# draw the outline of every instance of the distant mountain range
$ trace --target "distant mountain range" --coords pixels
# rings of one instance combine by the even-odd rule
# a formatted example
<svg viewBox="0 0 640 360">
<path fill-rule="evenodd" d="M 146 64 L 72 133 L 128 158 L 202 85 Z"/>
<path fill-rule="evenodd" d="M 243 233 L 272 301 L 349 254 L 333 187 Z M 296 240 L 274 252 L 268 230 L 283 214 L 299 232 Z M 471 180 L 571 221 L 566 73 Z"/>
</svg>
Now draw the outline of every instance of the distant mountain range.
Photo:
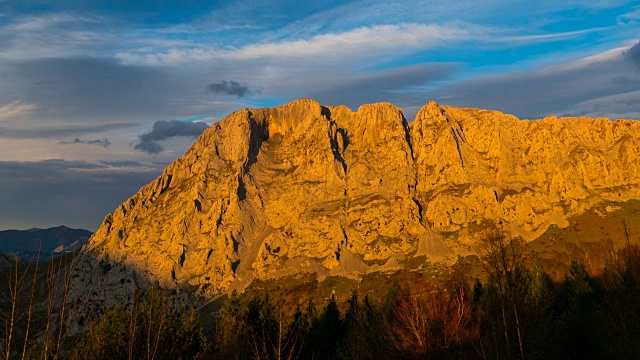
<svg viewBox="0 0 640 360">
<path fill-rule="evenodd" d="M 33 228 L 26 230 L 8 230 L 0 231 L 0 252 L 11 254 L 17 254 L 23 258 L 34 259 L 37 255 L 40 249 L 40 260 L 46 260 L 52 255 L 60 255 L 78 249 L 87 243 L 93 232 L 82 229 L 72 229 L 65 226 L 59 226 L 46 229 Z"/>
</svg>

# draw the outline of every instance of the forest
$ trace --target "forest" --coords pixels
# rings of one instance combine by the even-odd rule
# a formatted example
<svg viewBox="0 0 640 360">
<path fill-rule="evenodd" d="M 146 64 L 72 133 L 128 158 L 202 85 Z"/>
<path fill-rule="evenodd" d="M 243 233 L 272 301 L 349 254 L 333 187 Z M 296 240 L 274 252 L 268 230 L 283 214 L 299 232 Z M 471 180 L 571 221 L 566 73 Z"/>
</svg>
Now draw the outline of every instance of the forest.
<svg viewBox="0 0 640 360">
<path fill-rule="evenodd" d="M 98 317 L 85 320 L 86 331 L 78 336 L 66 336 L 65 325 L 57 327 L 50 320 L 37 324 L 32 318 L 33 304 L 8 301 L 14 293 L 10 291 L 3 301 L 2 356 L 7 359 L 369 359 L 628 359 L 640 353 L 640 248 L 630 242 L 613 253 L 600 275 L 589 274 L 584 265 L 573 261 L 563 281 L 555 281 L 539 266 L 525 265 L 524 241 L 494 230 L 484 238 L 478 258 L 486 274 L 486 279 L 469 279 L 465 273 L 457 271 L 444 281 L 435 280 L 429 284 L 393 283 L 383 299 L 373 299 L 356 291 L 345 301 L 312 299 L 289 310 L 265 293 L 249 298 L 232 293 L 217 312 L 214 327 L 204 327 L 197 310 L 176 305 L 166 291 L 152 288 L 141 294 L 129 305 L 106 306 Z M 63 309 L 54 309 L 49 316 L 60 320 Z M 46 326 L 45 330 L 35 331 L 37 326 Z"/>
</svg>

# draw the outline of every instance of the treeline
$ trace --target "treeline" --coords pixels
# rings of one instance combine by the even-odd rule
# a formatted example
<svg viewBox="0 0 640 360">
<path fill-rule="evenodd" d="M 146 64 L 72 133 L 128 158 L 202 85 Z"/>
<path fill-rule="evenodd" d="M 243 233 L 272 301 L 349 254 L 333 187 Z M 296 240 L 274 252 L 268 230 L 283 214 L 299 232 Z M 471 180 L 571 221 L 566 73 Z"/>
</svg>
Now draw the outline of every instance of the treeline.
<svg viewBox="0 0 640 360">
<path fill-rule="evenodd" d="M 640 357 L 640 247 L 630 244 L 613 254 L 600 277 L 591 277 L 581 264 L 572 263 L 564 281 L 556 282 L 538 266 L 526 266 L 522 241 L 494 231 L 484 239 L 479 258 L 488 276 L 486 280 L 470 282 L 463 273 L 455 273 L 445 281 L 427 285 L 395 284 L 384 299 L 374 300 L 356 293 L 339 304 L 333 296 L 325 306 L 317 307 L 312 300 L 302 305 L 292 314 L 266 295 L 244 299 L 234 294 L 224 303 L 213 330 L 204 330 L 195 311 L 176 307 L 162 292 L 153 290 L 136 300 L 132 306 L 107 307 L 99 318 L 88 321 L 87 331 L 77 339 L 73 339 L 64 353 L 47 353 L 46 344 L 36 341 L 25 354 L 25 358 L 114 359 L 436 359 L 628 359 Z"/>
<path fill-rule="evenodd" d="M 284 320 L 280 309 L 264 296 L 241 302 L 234 296 L 223 309 L 214 339 L 207 351 L 207 358 L 236 359 L 541 359 L 631 359 L 640 357 L 640 247 L 630 244 L 615 253 L 599 278 L 591 277 L 582 265 L 573 262 L 564 281 L 556 283 L 539 266 L 525 267 L 522 240 L 508 238 L 496 232 L 486 240 L 481 259 L 489 276 L 486 281 L 470 284 L 462 273 L 454 274 L 446 283 L 416 288 L 409 284 L 391 287 L 386 299 L 376 302 L 355 293 L 340 309 L 334 298 L 322 309 L 316 309 L 312 302 Z"/>
</svg>

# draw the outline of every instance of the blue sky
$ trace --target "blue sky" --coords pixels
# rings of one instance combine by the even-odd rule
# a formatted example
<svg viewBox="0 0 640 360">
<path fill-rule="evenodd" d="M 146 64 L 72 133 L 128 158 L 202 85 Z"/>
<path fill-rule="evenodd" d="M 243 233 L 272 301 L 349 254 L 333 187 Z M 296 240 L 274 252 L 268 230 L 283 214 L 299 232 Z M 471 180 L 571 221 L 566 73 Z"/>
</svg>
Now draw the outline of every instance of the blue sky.
<svg viewBox="0 0 640 360">
<path fill-rule="evenodd" d="M 390 101 L 403 109 L 409 122 L 430 98 L 447 105 L 496 109 L 532 120 L 552 114 L 640 119 L 640 2 L 614 1 L 378 1 L 194 1 L 22 1 L 0 0 L 0 228 L 22 228 L 63 224 L 95 230 L 104 216 L 184 152 L 203 128 L 239 108 L 271 106 L 308 96 L 328 105 L 344 104 L 355 110 L 363 103 Z"/>
</svg>

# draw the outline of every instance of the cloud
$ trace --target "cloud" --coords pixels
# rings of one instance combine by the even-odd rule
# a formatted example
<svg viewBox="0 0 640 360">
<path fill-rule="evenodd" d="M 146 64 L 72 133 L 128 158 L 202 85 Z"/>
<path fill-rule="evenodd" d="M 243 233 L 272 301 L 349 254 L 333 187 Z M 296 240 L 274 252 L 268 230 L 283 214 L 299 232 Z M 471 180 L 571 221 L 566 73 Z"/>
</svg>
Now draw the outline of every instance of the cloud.
<svg viewBox="0 0 640 360">
<path fill-rule="evenodd" d="M 440 103 L 456 106 L 495 109 L 516 115 L 522 118 L 540 118 L 551 114 L 562 115 L 579 115 L 613 117 L 635 117 L 640 110 L 640 103 L 629 105 L 619 103 L 620 98 L 615 96 L 639 91 L 640 73 L 627 57 L 638 48 L 634 46 L 606 51 L 592 56 L 566 63 L 537 70 L 487 76 L 461 81 L 434 90 L 418 91 L 408 95 L 406 100 L 417 103 L 419 99 L 433 98 Z"/>
<path fill-rule="evenodd" d="M 636 119 L 640 120 L 640 90 L 596 98 L 581 102 L 575 105 L 572 111 L 572 115 L 581 116 L 581 115 L 594 116 L 604 116 L 613 119 L 619 118 Z"/>
<path fill-rule="evenodd" d="M 237 82 L 250 81 L 238 76 L 242 73 L 255 74 L 243 68 L 235 69 L 231 66 L 223 67 L 193 67 L 187 70 L 139 65 L 125 65 L 112 58 L 74 58 L 29 60 L 18 62 L 0 62 L 0 102 L 20 101 L 24 104 L 38 104 L 28 113 L 29 118 L 20 123 L 21 127 L 30 128 L 64 126 L 75 123 L 87 125 L 120 122 L 133 122 L 140 126 L 150 123 L 159 118 L 185 118 L 193 116 L 220 116 L 248 105 L 243 98 L 227 97 L 215 100 L 204 91 L 211 79 L 219 79 L 228 74 Z"/>
<path fill-rule="evenodd" d="M 630 48 L 626 53 L 627 58 L 633 62 L 640 68 L 640 40 L 639 42 Z"/>
<path fill-rule="evenodd" d="M 115 41 L 113 34 L 106 31 L 95 31 L 101 28 L 97 25 L 105 20 L 99 16 L 91 16 L 60 12 L 41 15 L 11 16 L 7 22 L 0 27 L 0 41 L 3 45 L 0 49 L 0 59 L 13 60 L 17 61 L 33 59 L 66 57 L 73 56 L 85 56 L 89 54 L 96 54 L 100 52 L 100 46 L 106 42 Z"/>
<path fill-rule="evenodd" d="M 488 30 L 480 26 L 469 24 L 464 26 L 456 24 L 444 25 L 410 23 L 394 25 L 378 25 L 359 28 L 339 33 L 332 33 L 317 35 L 308 40 L 285 41 L 268 44 L 261 44 L 245 46 L 237 51 L 228 53 L 224 55 L 232 59 L 290 58 L 318 56 L 322 57 L 335 56 L 343 57 L 347 54 L 362 54 L 379 53 L 393 49 L 404 50 L 415 50 L 444 44 L 444 42 L 458 41 L 481 37 Z"/>
<path fill-rule="evenodd" d="M 96 145 L 103 146 L 101 147 L 108 148 L 111 144 L 111 142 L 107 139 L 82 139 L 76 138 L 72 141 L 61 141 L 57 144 L 65 145 L 74 144 Z"/>
<path fill-rule="evenodd" d="M 202 87 L 196 87 L 182 81 L 169 72 L 144 66 L 128 65 L 119 64 L 115 59 L 83 57 L 51 58 L 8 63 L 0 65 L 0 78 L 4 79 L 0 87 L 0 98 L 10 98 L 19 93 L 25 102 L 38 104 L 39 111 L 33 111 L 34 117 L 45 118 L 50 121 L 81 122 L 102 122 L 116 119 L 148 117 L 147 122 L 151 117 L 165 116 L 170 111 L 175 111 L 181 114 L 190 112 L 185 105 L 175 101 L 185 94 L 201 92 Z"/>
<path fill-rule="evenodd" d="M 6 105 L 0 106 L 0 121 L 16 117 L 35 109 L 37 105 L 29 103 L 24 103 L 20 101 L 16 101 Z"/>
<path fill-rule="evenodd" d="M 139 136 L 139 142 L 133 147 L 137 150 L 151 154 L 157 154 L 163 151 L 163 146 L 157 143 L 173 137 L 197 137 L 210 126 L 203 122 L 188 122 L 176 120 L 161 120 L 155 122 L 151 131 L 145 134 Z"/>
<path fill-rule="evenodd" d="M 145 184 L 152 180 L 160 174 L 164 165 L 130 163 L 120 167 L 116 164 L 94 163 L 82 161 L 71 161 L 60 159 L 51 159 L 37 162 L 0 161 L 0 203 L 11 206 L 0 206 L 0 228 L 16 227 L 27 228 L 38 226 L 53 226 L 63 224 L 68 226 L 84 228 L 95 231 L 104 217 L 121 203 L 134 194 Z"/>
<path fill-rule="evenodd" d="M 207 87 L 207 90 L 215 93 L 223 93 L 229 95 L 234 95 L 240 98 L 246 95 L 250 95 L 256 93 L 260 93 L 259 91 L 251 90 L 248 84 L 242 84 L 236 81 L 230 80 L 232 81 L 223 80 L 223 81 L 216 83 L 209 84 Z"/>
<path fill-rule="evenodd" d="M 618 17 L 618 21 L 622 23 L 633 24 L 637 23 L 640 19 L 640 6 L 636 7 L 632 10 Z"/>
<path fill-rule="evenodd" d="M 17 179 L 24 179 L 33 178 L 33 175 L 37 173 L 42 179 L 44 174 L 47 174 L 44 177 L 51 179 L 56 179 L 63 175 L 69 171 L 84 169 L 98 169 L 105 168 L 105 165 L 96 164 L 83 161 L 66 161 L 62 159 L 50 159 L 46 160 L 31 162 L 7 161 L 0 161 L 0 172 L 4 175 L 11 176 Z"/>
<path fill-rule="evenodd" d="M 193 62 L 228 61 L 281 61 L 285 59 L 295 60 L 306 59 L 316 62 L 331 59 L 335 61 L 345 61 L 366 58 L 376 55 L 386 58 L 434 47 L 438 45 L 450 45 L 455 42 L 473 39 L 477 40 L 493 32 L 490 28 L 472 24 L 454 23 L 446 25 L 411 23 L 393 25 L 381 25 L 365 26 L 346 31 L 316 35 L 304 40 L 289 40 L 252 44 L 229 50 L 204 46 L 189 48 L 173 48 L 163 52 L 148 52 L 146 48 L 141 51 L 120 52 L 116 55 L 125 63 L 164 64 L 176 65 Z"/>
<path fill-rule="evenodd" d="M 134 126 L 136 124 L 128 123 L 115 123 L 111 124 L 91 125 L 71 125 L 47 127 L 38 127 L 25 129 L 21 128 L 0 127 L 0 138 L 26 139 L 39 138 L 51 138 L 92 133 L 96 133 L 127 128 Z"/>
<path fill-rule="evenodd" d="M 614 27 L 612 26 L 605 27 L 597 27 L 573 31 L 550 33 L 540 34 L 507 36 L 495 39 L 494 41 L 505 42 L 521 42 L 525 43 L 538 42 L 552 41 L 554 40 L 572 38 L 581 35 L 589 34 L 595 32 L 599 32 L 611 29 Z"/>
<path fill-rule="evenodd" d="M 127 160 L 113 161 L 104 160 L 100 161 L 100 164 L 106 165 L 112 167 L 119 167 L 117 168 L 124 167 L 140 167 L 145 166 L 141 163 L 136 161 Z"/>
<path fill-rule="evenodd" d="M 333 86 L 317 91 L 312 91 L 310 96 L 324 104 L 331 105 L 343 104 L 355 108 L 361 104 L 386 101 L 394 102 L 398 106 L 406 105 L 403 99 L 405 91 L 417 87 L 425 86 L 447 79 L 459 68 L 459 64 L 441 63 L 429 63 L 360 74 L 355 74 L 352 78 L 346 77 L 341 81 L 336 79 Z"/>
</svg>

